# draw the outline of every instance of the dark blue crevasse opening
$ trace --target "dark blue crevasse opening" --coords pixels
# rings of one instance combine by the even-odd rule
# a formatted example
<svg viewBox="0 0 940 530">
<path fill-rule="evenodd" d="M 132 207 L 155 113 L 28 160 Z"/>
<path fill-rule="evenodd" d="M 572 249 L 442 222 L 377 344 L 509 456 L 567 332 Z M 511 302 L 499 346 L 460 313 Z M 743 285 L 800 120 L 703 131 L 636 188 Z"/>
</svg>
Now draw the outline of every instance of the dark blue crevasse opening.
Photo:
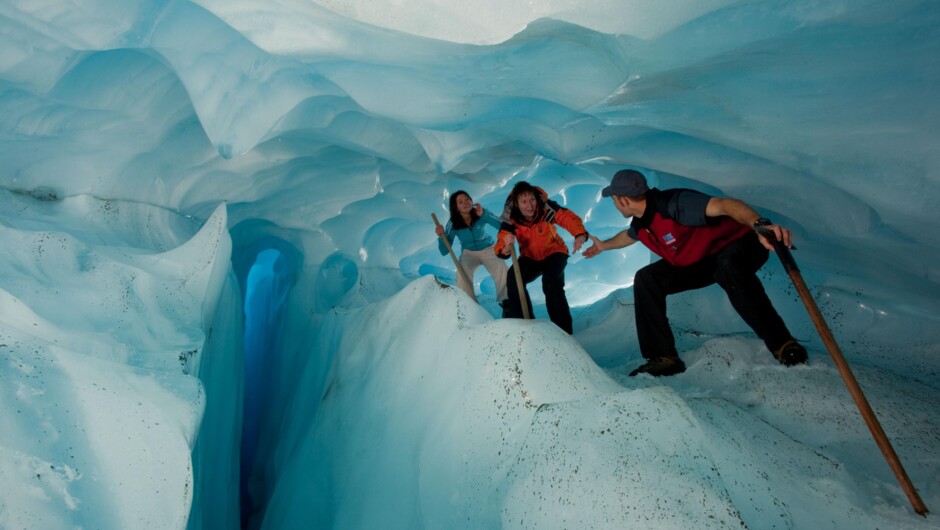
<svg viewBox="0 0 940 530">
<path fill-rule="evenodd" d="M 244 308 L 245 317 L 244 338 L 245 358 L 243 422 L 240 469 L 240 486 L 241 508 L 243 525 L 256 510 L 256 500 L 252 493 L 252 483 L 256 478 L 253 470 L 257 454 L 259 428 L 264 412 L 267 374 L 270 363 L 276 361 L 273 357 L 279 352 L 283 334 L 285 304 L 292 282 L 286 277 L 285 256 L 277 249 L 268 249 L 259 253 L 246 278 Z"/>
<path fill-rule="evenodd" d="M 272 381 L 276 379 L 283 358 L 282 349 L 287 319 L 288 300 L 304 258 L 298 246 L 272 234 L 278 230 L 267 222 L 250 221 L 242 224 L 233 231 L 233 264 L 244 294 L 244 390 L 241 445 L 239 467 L 239 493 L 241 525 L 244 529 L 256 523 L 258 514 L 263 513 L 268 491 L 264 472 L 265 454 L 259 454 L 262 433 L 270 420 Z"/>
</svg>

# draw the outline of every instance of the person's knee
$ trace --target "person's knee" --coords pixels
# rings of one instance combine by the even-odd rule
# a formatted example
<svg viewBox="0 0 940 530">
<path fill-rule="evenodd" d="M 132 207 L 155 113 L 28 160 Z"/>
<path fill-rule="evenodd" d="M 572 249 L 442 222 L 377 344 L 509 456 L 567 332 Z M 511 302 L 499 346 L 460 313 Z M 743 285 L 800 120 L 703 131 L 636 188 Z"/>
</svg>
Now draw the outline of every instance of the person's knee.
<svg viewBox="0 0 940 530">
<path fill-rule="evenodd" d="M 557 283 L 564 283 L 564 276 L 567 263 L 567 257 L 562 255 L 552 255 L 543 262 L 542 269 L 543 282 L 546 278 L 549 281 Z"/>
<path fill-rule="evenodd" d="M 748 270 L 734 255 L 719 255 L 716 260 L 716 266 L 714 274 L 716 282 L 722 286 L 727 286 L 737 284 L 744 278 L 753 274 L 753 271 Z"/>
<path fill-rule="evenodd" d="M 715 263 L 716 269 L 720 271 L 723 270 L 731 270 L 739 268 L 739 260 L 736 254 L 732 253 L 721 253 L 716 256 Z"/>
<path fill-rule="evenodd" d="M 645 266 L 637 271 L 634 276 L 634 283 L 635 287 L 643 288 L 657 284 L 656 278 L 649 266 Z"/>
<path fill-rule="evenodd" d="M 555 295 L 563 295 L 565 291 L 565 279 L 563 274 L 559 276 L 543 276 L 542 279 L 543 292 L 548 296 Z"/>
</svg>

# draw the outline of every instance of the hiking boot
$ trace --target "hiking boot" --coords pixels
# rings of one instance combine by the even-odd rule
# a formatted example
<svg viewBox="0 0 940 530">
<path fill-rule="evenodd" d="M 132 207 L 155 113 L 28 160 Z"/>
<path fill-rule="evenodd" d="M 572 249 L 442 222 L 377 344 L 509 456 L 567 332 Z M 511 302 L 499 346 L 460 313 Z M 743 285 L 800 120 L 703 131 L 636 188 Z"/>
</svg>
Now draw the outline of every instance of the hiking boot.
<svg viewBox="0 0 940 530">
<path fill-rule="evenodd" d="M 656 357 L 648 359 L 646 363 L 642 365 L 630 372 L 629 376 L 633 377 L 641 373 L 646 373 L 656 377 L 663 376 L 669 376 L 681 373 L 685 371 L 685 366 L 683 361 L 677 357 Z"/>
<path fill-rule="evenodd" d="M 803 346 L 797 343 L 795 339 L 791 339 L 785 343 L 773 353 L 774 357 L 782 364 L 786 366 L 793 366 L 799 364 L 803 364 L 807 362 L 807 351 Z"/>
</svg>

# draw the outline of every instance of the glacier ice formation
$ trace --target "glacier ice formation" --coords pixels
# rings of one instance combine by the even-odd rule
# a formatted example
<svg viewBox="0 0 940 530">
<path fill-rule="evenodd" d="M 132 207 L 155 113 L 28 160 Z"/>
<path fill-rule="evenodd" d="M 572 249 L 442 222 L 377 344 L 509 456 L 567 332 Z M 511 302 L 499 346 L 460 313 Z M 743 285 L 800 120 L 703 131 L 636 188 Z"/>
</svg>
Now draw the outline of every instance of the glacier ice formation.
<svg viewBox="0 0 940 530">
<path fill-rule="evenodd" d="M 928 507 L 940 506 L 940 325 L 940 221 L 930 213 L 940 197 L 940 4 L 928 0 L 490 1 L 423 0 L 411 2 L 276 0 L 91 0 L 79 2 L 0 0 L 0 464 L 0 528 L 95 528 L 920 528 L 937 525 L 914 514 L 851 402 L 786 275 L 773 260 L 761 272 L 772 298 L 812 356 L 808 367 L 780 368 L 715 289 L 677 297 L 669 308 L 689 372 L 666 381 L 622 376 L 637 360 L 630 284 L 650 253 L 634 248 L 570 262 L 566 273 L 576 332 L 571 338 L 548 323 L 535 287 L 536 322 L 498 320 L 491 280 L 477 276 L 480 306 L 453 289 L 453 265 L 437 253 L 429 212 L 444 216 L 448 193 L 461 188 L 496 210 L 513 183 L 528 179 L 583 217 L 591 233 L 610 237 L 625 221 L 598 193 L 617 168 L 642 167 L 660 187 L 684 186 L 743 199 L 795 231 L 804 276 Z"/>
</svg>

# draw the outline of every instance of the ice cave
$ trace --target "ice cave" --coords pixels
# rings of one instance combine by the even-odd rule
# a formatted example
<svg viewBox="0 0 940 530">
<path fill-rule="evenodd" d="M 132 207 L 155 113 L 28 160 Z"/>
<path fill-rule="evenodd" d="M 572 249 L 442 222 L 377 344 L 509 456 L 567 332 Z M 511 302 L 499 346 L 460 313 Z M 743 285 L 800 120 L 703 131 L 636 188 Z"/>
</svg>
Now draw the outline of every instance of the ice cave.
<svg viewBox="0 0 940 530">
<path fill-rule="evenodd" d="M 913 529 L 940 526 L 940 235 L 940 111 L 940 2 L 933 0 L 131 0 L 0 0 L 0 501 L 0 529 Z M 741 200 L 793 232 L 801 275 L 927 511 L 921 515 L 876 442 L 791 278 L 773 254 L 758 273 L 771 299 L 810 357 L 805 365 L 782 367 L 714 286 L 669 297 L 669 315 L 686 372 L 669 377 L 626 376 L 641 361 L 634 318 L 633 275 L 658 258 L 639 244 L 589 259 L 573 252 L 565 273 L 575 332 L 569 336 L 549 320 L 538 280 L 530 286 L 535 320 L 502 318 L 493 280 L 481 267 L 473 279 L 477 302 L 457 288 L 454 262 L 440 253 L 431 214 L 446 218 L 450 194 L 463 189 L 488 209 L 499 211 L 513 185 L 527 181 L 582 218 L 590 234 L 611 238 L 630 223 L 600 191 L 620 169 L 639 169 L 658 189 L 685 188 Z"/>
</svg>

